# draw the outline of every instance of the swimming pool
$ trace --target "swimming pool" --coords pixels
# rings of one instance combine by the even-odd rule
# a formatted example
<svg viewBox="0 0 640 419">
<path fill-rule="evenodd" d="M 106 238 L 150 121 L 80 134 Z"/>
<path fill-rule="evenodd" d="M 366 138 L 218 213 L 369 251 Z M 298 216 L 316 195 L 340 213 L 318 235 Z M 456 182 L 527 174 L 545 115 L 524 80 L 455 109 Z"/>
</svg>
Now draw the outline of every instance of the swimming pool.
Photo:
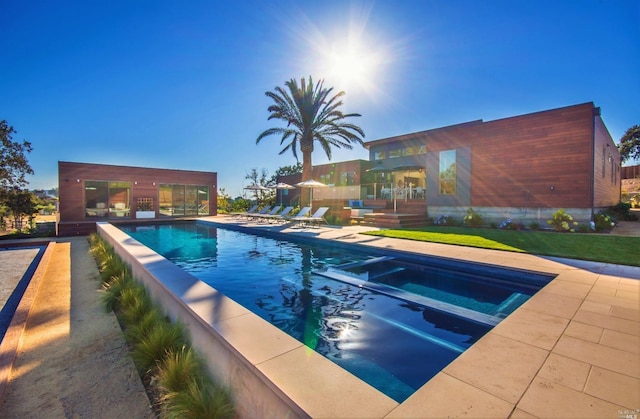
<svg viewBox="0 0 640 419">
<path fill-rule="evenodd" d="M 403 287 L 410 283 L 425 287 L 416 272 L 428 272 L 424 266 L 396 255 L 392 259 L 372 251 L 366 253 L 338 246 L 320 246 L 310 243 L 242 233 L 198 222 L 137 227 L 121 226 L 128 234 L 321 354 L 399 402 L 404 400 L 487 332 L 501 317 L 454 304 L 458 300 L 474 300 L 468 290 L 464 298 L 458 298 L 453 290 L 437 292 L 453 295 L 451 301 L 443 301 L 432 294 L 407 292 Z M 512 272 L 507 270 L 509 279 L 493 281 L 514 287 L 519 299 L 532 295 L 544 280 L 535 278 L 515 287 Z M 506 295 L 505 290 L 492 284 L 493 291 L 475 300 L 496 300 L 497 290 Z M 404 273 L 394 278 L 418 277 L 412 281 L 388 281 L 393 270 Z M 365 281 L 362 277 L 363 272 L 379 278 L 386 277 L 386 283 Z M 475 280 L 480 282 L 479 273 L 474 273 Z M 509 302 L 510 309 L 514 309 L 515 302 Z M 443 285 L 451 281 L 438 279 Z M 386 275 L 380 275 L 379 269 L 386 271 Z"/>
</svg>

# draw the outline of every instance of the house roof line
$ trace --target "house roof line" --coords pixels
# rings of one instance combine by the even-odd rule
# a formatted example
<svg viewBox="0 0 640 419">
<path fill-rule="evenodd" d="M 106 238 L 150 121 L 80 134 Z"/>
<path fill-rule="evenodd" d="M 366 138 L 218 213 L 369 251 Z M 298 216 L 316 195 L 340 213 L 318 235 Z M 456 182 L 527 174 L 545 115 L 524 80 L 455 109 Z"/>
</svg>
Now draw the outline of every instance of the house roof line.
<svg viewBox="0 0 640 419">
<path fill-rule="evenodd" d="M 365 143 L 364 145 L 367 149 L 371 147 L 388 143 L 419 139 L 432 133 L 436 133 L 440 131 L 448 130 L 452 130 L 487 124 L 510 119 L 531 116 L 544 113 L 555 112 L 566 109 L 585 106 L 589 106 L 595 109 L 598 116 L 599 114 L 599 108 L 596 107 L 592 101 L 583 103 L 550 109 L 517 115 L 486 121 L 482 119 L 474 120 L 462 123 L 424 130 L 422 131 L 374 140 Z"/>
</svg>

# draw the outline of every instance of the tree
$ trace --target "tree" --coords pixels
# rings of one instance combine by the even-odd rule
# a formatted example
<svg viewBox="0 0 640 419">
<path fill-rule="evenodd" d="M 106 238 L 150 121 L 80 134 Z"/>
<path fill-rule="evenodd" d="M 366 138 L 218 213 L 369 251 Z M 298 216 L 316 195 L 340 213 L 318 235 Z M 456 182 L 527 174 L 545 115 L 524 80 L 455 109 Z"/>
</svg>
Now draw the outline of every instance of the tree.
<svg viewBox="0 0 640 419">
<path fill-rule="evenodd" d="M 33 227 L 34 216 L 38 211 L 35 196 L 31 192 L 14 187 L 1 192 L 3 202 L 12 215 L 14 226 L 18 233 L 22 233 L 24 222 L 24 217 L 27 217 L 30 227 Z"/>
<path fill-rule="evenodd" d="M 251 185 L 266 186 L 268 182 L 268 173 L 266 169 L 262 168 L 260 172 L 256 168 L 252 168 L 250 172 L 245 175 L 245 179 L 251 180 Z M 258 204 L 262 205 L 264 204 L 268 204 L 275 200 L 275 195 L 272 190 L 268 189 L 264 189 L 262 190 L 253 190 L 255 198 Z"/>
<path fill-rule="evenodd" d="M 635 160 L 640 158 L 640 125 L 635 125 L 628 129 L 621 139 L 618 147 L 619 153 L 620 151 L 622 161 L 624 162 L 628 160 Z"/>
<path fill-rule="evenodd" d="M 277 178 L 281 176 L 286 176 L 291 175 L 298 174 L 302 173 L 302 165 L 299 161 L 295 165 L 291 165 L 279 167 L 271 177 L 269 185 L 273 185 L 277 184 Z"/>
<path fill-rule="evenodd" d="M 302 155 L 302 181 L 310 180 L 312 175 L 312 155 L 316 140 L 330 160 L 332 147 L 352 149 L 352 143 L 363 145 L 364 132 L 359 126 L 346 122 L 346 118 L 362 116 L 356 113 L 344 114 L 339 109 L 343 103 L 340 98 L 346 94 L 343 90 L 331 97 L 333 88 L 324 88 L 322 79 L 315 86 L 310 76 L 307 84 L 303 77 L 299 86 L 295 78 L 284 83 L 288 90 L 276 86 L 275 91 L 264 93 L 275 102 L 268 109 L 269 115 L 268 120 L 277 119 L 286 122 L 286 127 L 270 128 L 260 134 L 256 141 L 257 145 L 263 138 L 273 135 L 281 135 L 280 145 L 286 144 L 279 154 L 283 154 L 290 149 L 298 162 L 298 147 Z"/>
<path fill-rule="evenodd" d="M 34 173 L 27 160 L 26 153 L 30 153 L 32 150 L 31 144 L 27 141 L 17 142 L 12 141 L 13 134 L 17 133 L 12 126 L 9 126 L 6 120 L 0 120 L 0 188 L 5 189 L 12 187 L 20 188 L 28 184 L 24 176 Z"/>
</svg>

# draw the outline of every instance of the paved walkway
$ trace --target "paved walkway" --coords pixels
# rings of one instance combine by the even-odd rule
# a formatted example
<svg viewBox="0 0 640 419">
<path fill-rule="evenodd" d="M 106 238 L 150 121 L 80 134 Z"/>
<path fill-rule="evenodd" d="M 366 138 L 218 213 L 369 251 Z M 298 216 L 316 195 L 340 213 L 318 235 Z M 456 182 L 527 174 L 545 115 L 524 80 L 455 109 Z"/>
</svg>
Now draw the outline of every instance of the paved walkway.
<svg viewBox="0 0 640 419">
<path fill-rule="evenodd" d="M 114 418 L 118 417 L 155 418 L 143 385 L 130 357 L 118 323 L 113 313 L 106 313 L 99 299 L 99 280 L 96 265 L 88 250 L 87 237 L 56 242 L 50 245 L 19 306 L 15 318 L 0 346 L 0 390 L 5 390 L 0 405 L 0 418 Z M 10 361 L 14 362 L 9 374 Z"/>
<path fill-rule="evenodd" d="M 427 417 L 455 415 L 525 418 L 540 417 L 589 417 L 640 417 L 640 294 L 639 281 L 611 274 L 610 267 L 592 275 L 582 266 L 575 274 L 535 298 L 545 311 L 530 305 L 480 344 L 475 352 L 469 351 L 459 358 L 463 361 L 449 367 L 406 402 L 396 415 Z M 13 324 L 0 346 L 0 418 L 111 418 L 118 417 L 153 418 L 143 386 L 127 353 L 127 348 L 114 315 L 105 313 L 99 301 L 99 280 L 95 263 L 89 253 L 86 237 L 58 241 L 45 255 L 20 305 L 16 318 L 26 320 L 26 324 Z M 499 355 L 509 349 L 511 354 L 522 354 L 519 358 L 502 360 L 500 369 L 478 376 L 467 376 L 469 370 L 488 361 L 483 354 Z M 309 233 L 336 240 L 352 241 L 363 227 L 315 229 Z M 422 244 L 419 248 L 439 249 L 448 254 L 463 255 L 468 249 Z M 509 382 L 506 377 L 517 368 L 523 368 L 524 389 L 521 382 Z M 640 236 L 640 222 L 628 225 L 633 235 Z M 532 357 L 536 358 L 534 370 L 530 371 Z M 426 392 L 439 397 L 419 397 Z M 492 252 L 502 260 L 502 252 Z"/>
</svg>

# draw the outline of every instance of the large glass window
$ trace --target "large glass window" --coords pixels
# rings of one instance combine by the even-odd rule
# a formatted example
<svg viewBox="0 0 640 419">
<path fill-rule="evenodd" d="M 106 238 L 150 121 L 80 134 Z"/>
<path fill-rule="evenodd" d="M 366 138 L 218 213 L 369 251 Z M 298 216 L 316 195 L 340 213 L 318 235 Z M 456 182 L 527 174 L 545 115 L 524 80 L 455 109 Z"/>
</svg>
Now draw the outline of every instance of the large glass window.
<svg viewBox="0 0 640 419">
<path fill-rule="evenodd" d="M 455 194 L 456 192 L 456 150 L 448 150 L 439 152 L 439 193 L 444 195 Z"/>
<path fill-rule="evenodd" d="M 355 184 L 355 178 L 356 172 L 342 172 L 341 174 L 340 172 L 339 182 L 338 186 L 350 186 Z"/>
<path fill-rule="evenodd" d="M 385 151 L 377 151 L 373 153 L 373 159 L 376 160 L 382 160 L 387 158 L 387 152 Z"/>
<path fill-rule="evenodd" d="M 334 184 L 333 179 L 333 175 L 331 174 L 323 174 L 319 175 L 319 181 L 324 184 L 327 185 L 332 185 Z"/>
<path fill-rule="evenodd" d="M 197 214 L 200 215 L 209 215 L 209 187 L 205 186 L 197 186 L 197 205 L 198 203 Z"/>
<path fill-rule="evenodd" d="M 159 184 L 159 206 L 161 215 L 170 216 L 182 216 L 205 215 L 209 214 L 209 186 L 170 184 Z"/>
<path fill-rule="evenodd" d="M 120 181 L 85 181 L 85 213 L 87 217 L 130 217 L 130 211 L 131 183 Z"/>
</svg>

